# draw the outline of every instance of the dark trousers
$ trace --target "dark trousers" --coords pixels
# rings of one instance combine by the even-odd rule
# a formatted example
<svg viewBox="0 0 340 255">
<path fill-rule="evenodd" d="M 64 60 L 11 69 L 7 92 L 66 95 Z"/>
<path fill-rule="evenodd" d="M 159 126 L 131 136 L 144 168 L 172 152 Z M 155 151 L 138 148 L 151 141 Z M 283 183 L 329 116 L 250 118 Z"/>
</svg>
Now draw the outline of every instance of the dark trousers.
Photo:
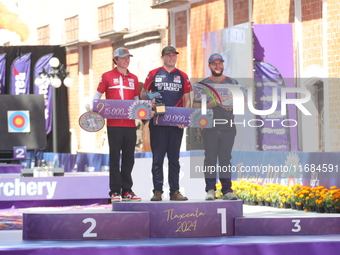
<svg viewBox="0 0 340 255">
<path fill-rule="evenodd" d="M 156 190 L 163 193 L 163 166 L 165 154 L 167 154 L 168 159 L 169 163 L 168 168 L 168 179 L 170 190 L 170 197 L 175 191 L 179 190 L 179 180 L 180 166 L 179 161 L 180 149 L 183 133 L 183 129 L 177 127 L 171 126 L 157 126 L 153 124 L 153 120 L 151 120 L 149 125 L 150 131 L 150 139 L 151 147 L 153 155 L 152 170 L 154 190 Z"/>
<path fill-rule="evenodd" d="M 136 141 L 136 127 L 107 127 L 108 135 L 109 150 L 110 168 L 110 176 L 109 181 L 110 191 L 110 195 L 115 192 L 123 195 L 126 192 L 131 190 L 133 183 L 132 179 L 131 174 L 134 164 L 134 156 Z M 120 154 L 121 156 L 121 165 L 120 162 Z"/>
<path fill-rule="evenodd" d="M 217 168 L 217 158 L 219 163 L 219 169 L 224 169 L 226 170 L 228 166 L 231 166 L 230 159 L 231 161 L 231 154 L 236 134 L 236 129 L 226 130 L 219 130 L 215 128 L 206 128 L 201 131 L 203 139 L 203 143 L 205 151 L 204 168 L 207 170 L 209 166 L 212 166 Z M 225 194 L 232 191 L 231 186 L 231 172 L 219 172 L 219 179 L 222 185 L 222 193 Z M 211 189 L 216 190 L 216 172 L 211 171 L 209 172 L 205 172 L 206 191 L 211 190 Z"/>
</svg>

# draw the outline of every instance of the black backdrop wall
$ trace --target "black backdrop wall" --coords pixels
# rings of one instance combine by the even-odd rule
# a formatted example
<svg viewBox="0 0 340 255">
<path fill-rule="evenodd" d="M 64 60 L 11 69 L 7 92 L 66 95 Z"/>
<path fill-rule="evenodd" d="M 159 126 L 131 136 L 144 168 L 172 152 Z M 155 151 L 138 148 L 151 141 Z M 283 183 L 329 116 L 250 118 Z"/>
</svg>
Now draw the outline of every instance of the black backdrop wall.
<svg viewBox="0 0 340 255">
<path fill-rule="evenodd" d="M 34 84 L 34 67 L 39 58 L 47 54 L 53 53 L 53 56 L 59 59 L 61 64 L 63 64 L 66 68 L 66 51 L 65 47 L 57 46 L 10 46 L 6 47 L 0 47 L 0 54 L 6 53 L 6 83 L 5 94 L 10 94 L 10 88 L 9 84 L 11 72 L 11 67 L 12 63 L 18 56 L 23 55 L 27 53 L 31 53 L 31 65 L 30 82 L 31 80 L 30 89 L 30 94 L 33 94 Z M 66 88 L 63 83 L 59 88 L 55 89 L 56 95 L 56 101 L 54 107 L 56 107 L 56 130 L 52 130 L 47 136 L 47 145 L 44 151 L 47 152 L 53 152 L 53 132 L 57 132 L 57 141 L 56 152 L 63 153 L 70 153 L 70 131 L 69 133 L 70 126 L 69 122 L 68 101 L 68 92 Z"/>
</svg>

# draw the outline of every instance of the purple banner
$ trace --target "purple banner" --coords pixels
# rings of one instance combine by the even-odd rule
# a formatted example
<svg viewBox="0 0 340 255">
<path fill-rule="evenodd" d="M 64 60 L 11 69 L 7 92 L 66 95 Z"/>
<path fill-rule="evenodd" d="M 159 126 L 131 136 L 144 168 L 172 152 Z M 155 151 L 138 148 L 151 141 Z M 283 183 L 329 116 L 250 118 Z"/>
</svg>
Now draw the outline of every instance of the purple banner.
<svg viewBox="0 0 340 255">
<path fill-rule="evenodd" d="M 0 174 L 5 173 L 20 173 L 22 168 L 24 168 L 24 166 L 23 165 L 11 164 L 0 164 Z"/>
<path fill-rule="evenodd" d="M 272 95 L 273 84 L 279 88 L 286 87 L 295 87 L 294 76 L 293 40 L 292 24 L 267 24 L 263 25 L 253 25 L 254 49 L 255 83 L 260 79 L 258 85 L 262 84 L 256 87 L 256 97 L 257 109 L 261 110 L 259 105 L 270 108 L 273 101 L 269 100 Z M 258 138 L 259 150 L 276 151 L 297 151 L 297 127 L 287 121 L 288 119 L 297 120 L 296 107 L 290 104 L 287 108 L 287 116 L 276 116 L 281 115 L 279 110 L 277 109 L 272 116 L 259 116 L 258 120 L 264 120 L 270 127 L 264 126 L 258 129 Z M 281 126 L 271 126 L 274 117 L 277 119 L 283 119 L 285 123 L 278 121 L 274 122 Z M 289 93 L 287 98 L 295 98 L 295 94 Z M 280 90 L 278 90 L 278 99 L 280 96 Z M 262 83 L 264 77 L 266 83 Z M 289 126 L 287 129 L 285 126 Z"/>
<path fill-rule="evenodd" d="M 15 95 L 25 94 L 29 94 L 30 92 L 30 73 L 31 57 L 31 53 L 28 53 L 20 57 L 18 57 L 13 61 L 11 69 L 11 80 L 10 85 L 11 87 L 10 94 Z"/>
<path fill-rule="evenodd" d="M 6 65 L 6 57 L 5 59 L 6 54 L 0 54 L 0 94 L 5 94 L 5 85 L 6 85 L 5 81 Z"/>
<path fill-rule="evenodd" d="M 289 131 L 290 131 L 287 125 L 282 125 L 288 117 L 287 115 L 281 115 L 281 98 L 278 96 L 277 104 L 275 112 L 269 115 L 256 115 L 256 117 L 262 125 L 257 128 L 258 132 L 258 143 L 260 150 L 265 151 L 269 150 L 272 151 L 290 151 Z M 274 93 L 281 96 L 281 88 L 285 86 L 284 80 L 276 68 L 266 62 L 260 61 L 254 61 L 254 75 L 256 90 L 255 97 L 257 109 L 261 109 L 265 110 L 270 109 L 273 104 L 273 99 Z M 277 93 L 273 92 L 277 89 Z"/>
<path fill-rule="evenodd" d="M 153 119 L 153 124 L 161 126 L 174 126 L 183 125 L 187 127 L 207 128 L 211 128 L 213 125 L 213 112 L 211 109 L 207 109 L 207 113 L 204 115 L 202 114 L 202 110 L 199 108 L 172 107 L 166 107 L 166 113 L 162 115 L 155 115 Z"/>
<path fill-rule="evenodd" d="M 133 100 L 113 100 L 105 99 L 107 100 L 100 99 L 96 99 L 98 100 L 94 100 L 93 111 L 101 114 L 104 118 L 113 119 L 150 119 L 151 101 L 145 100 L 141 100 L 137 101 Z"/>
<path fill-rule="evenodd" d="M 37 77 L 42 79 L 42 83 L 40 86 L 34 85 L 34 94 L 40 94 L 44 96 L 45 108 L 46 131 L 46 135 L 50 133 L 52 129 L 53 109 L 53 89 L 50 83 L 50 82 L 49 78 L 42 74 L 38 74 L 44 71 L 49 72 L 51 68 L 49 61 L 53 56 L 53 54 L 49 54 L 42 56 L 36 63 L 34 69 L 34 81 Z"/>
<path fill-rule="evenodd" d="M 108 176 L 103 176 L 79 175 L 81 176 L 61 177 L 44 177 L 6 178 L 1 178 L 0 185 L 0 201 L 15 201 L 38 200 L 62 200 L 87 199 L 108 198 L 108 188 L 109 184 Z M 88 187 L 97 187 L 94 189 L 88 189 Z"/>
</svg>

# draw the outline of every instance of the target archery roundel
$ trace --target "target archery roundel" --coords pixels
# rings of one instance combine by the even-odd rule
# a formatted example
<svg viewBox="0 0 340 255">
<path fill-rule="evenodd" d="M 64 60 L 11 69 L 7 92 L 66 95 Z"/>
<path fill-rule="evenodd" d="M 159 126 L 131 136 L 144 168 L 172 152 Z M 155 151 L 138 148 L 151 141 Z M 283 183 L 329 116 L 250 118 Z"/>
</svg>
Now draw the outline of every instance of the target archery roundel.
<svg viewBox="0 0 340 255">
<path fill-rule="evenodd" d="M 29 111 L 8 111 L 8 132 L 12 132 L 10 133 L 17 132 L 26 132 L 24 133 L 30 132 L 30 126 Z"/>
</svg>

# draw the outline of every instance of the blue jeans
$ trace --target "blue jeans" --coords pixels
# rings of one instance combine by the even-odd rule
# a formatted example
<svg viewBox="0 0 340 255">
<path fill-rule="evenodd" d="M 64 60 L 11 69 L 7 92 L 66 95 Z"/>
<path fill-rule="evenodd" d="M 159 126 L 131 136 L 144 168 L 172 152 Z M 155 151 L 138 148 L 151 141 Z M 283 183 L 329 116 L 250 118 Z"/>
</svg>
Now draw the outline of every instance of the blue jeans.
<svg viewBox="0 0 340 255">
<path fill-rule="evenodd" d="M 149 124 L 150 132 L 150 137 L 151 149 L 153 154 L 152 171 L 153 178 L 154 192 L 156 190 L 163 193 L 163 181 L 164 183 L 163 168 L 164 158 L 167 153 L 169 165 L 168 166 L 168 179 L 170 190 L 170 196 L 174 194 L 175 191 L 179 190 L 179 181 L 180 165 L 179 161 L 180 149 L 183 133 L 183 129 L 173 126 L 157 126 L 153 124 L 153 120 L 151 119 Z"/>
</svg>

